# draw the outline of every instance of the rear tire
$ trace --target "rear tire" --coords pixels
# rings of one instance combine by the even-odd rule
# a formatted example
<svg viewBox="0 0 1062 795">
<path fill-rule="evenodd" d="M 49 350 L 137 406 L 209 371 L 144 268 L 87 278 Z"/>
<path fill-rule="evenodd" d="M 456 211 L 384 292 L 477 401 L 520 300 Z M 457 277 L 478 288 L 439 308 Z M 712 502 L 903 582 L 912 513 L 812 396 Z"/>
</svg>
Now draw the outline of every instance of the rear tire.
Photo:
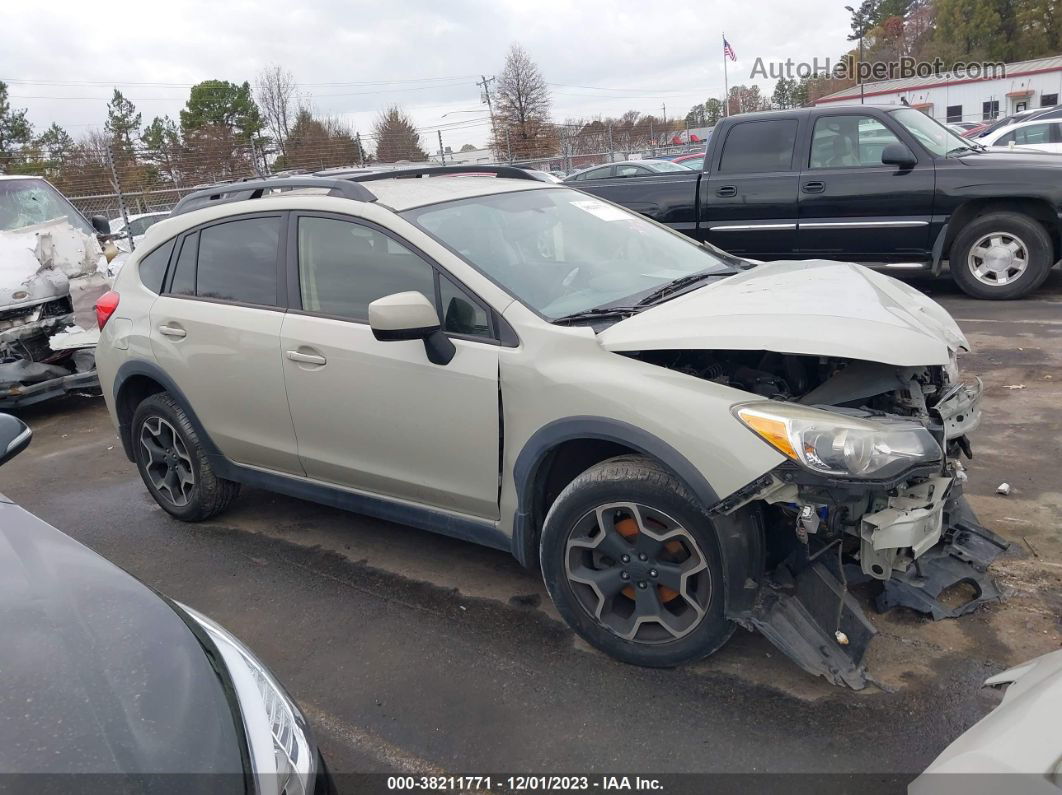
<svg viewBox="0 0 1062 795">
<path fill-rule="evenodd" d="M 210 518 L 224 511 L 239 494 L 240 484 L 218 477 L 213 470 L 192 424 L 181 406 L 166 392 L 151 394 L 141 402 L 134 413 L 131 432 L 134 455 L 138 470 L 151 495 L 164 510 L 182 521 L 195 522 Z"/>
<path fill-rule="evenodd" d="M 951 275 L 964 292 L 976 298 L 1004 300 L 1020 298 L 1036 290 L 1047 277 L 1054 263 L 1054 247 L 1050 236 L 1042 224 L 1032 218 L 1016 212 L 994 212 L 974 219 L 959 232 L 951 247 L 949 258 Z"/>
<path fill-rule="evenodd" d="M 646 457 L 627 455 L 601 462 L 576 477 L 560 494 L 547 513 L 539 553 L 545 584 L 561 616 L 578 635 L 595 647 L 621 661 L 642 666 L 671 667 L 703 658 L 720 648 L 733 634 L 736 625 L 724 617 L 724 585 L 717 532 L 702 505 L 681 481 L 661 465 Z"/>
</svg>

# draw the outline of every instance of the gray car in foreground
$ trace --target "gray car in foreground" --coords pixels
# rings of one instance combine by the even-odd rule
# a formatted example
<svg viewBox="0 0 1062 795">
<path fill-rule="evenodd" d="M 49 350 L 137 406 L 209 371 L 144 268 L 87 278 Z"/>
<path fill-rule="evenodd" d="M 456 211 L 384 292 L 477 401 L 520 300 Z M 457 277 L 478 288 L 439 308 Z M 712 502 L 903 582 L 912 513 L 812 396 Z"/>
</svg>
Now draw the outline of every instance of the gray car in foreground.
<svg viewBox="0 0 1062 795">
<path fill-rule="evenodd" d="M 330 791 L 331 783 L 301 712 L 274 677 L 241 642 L 213 621 L 154 592 L 122 570 L 0 494 L 0 714 L 0 769 L 11 792 L 194 792 L 304 795 Z M 30 428 L 10 415 L 0 414 L 0 464 L 14 456 L 29 444 Z"/>
</svg>

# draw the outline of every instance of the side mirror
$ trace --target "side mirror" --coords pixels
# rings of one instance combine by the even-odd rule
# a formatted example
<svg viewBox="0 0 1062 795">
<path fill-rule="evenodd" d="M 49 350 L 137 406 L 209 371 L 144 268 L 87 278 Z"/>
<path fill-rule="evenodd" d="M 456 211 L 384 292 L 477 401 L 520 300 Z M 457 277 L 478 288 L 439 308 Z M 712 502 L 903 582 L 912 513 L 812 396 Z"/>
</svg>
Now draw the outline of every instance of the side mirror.
<svg viewBox="0 0 1062 795">
<path fill-rule="evenodd" d="M 102 216 L 97 215 L 91 217 L 90 221 L 97 234 L 102 235 L 108 235 L 111 233 L 109 220 Z"/>
<path fill-rule="evenodd" d="M 887 145 L 883 150 L 881 157 L 881 162 L 886 165 L 894 165 L 902 169 L 907 169 L 912 168 L 917 164 L 917 160 L 913 154 L 904 144 L 897 143 Z"/>
<path fill-rule="evenodd" d="M 5 463 L 20 453 L 29 445 L 32 435 L 31 429 L 21 420 L 9 414 L 0 414 L 0 464 Z"/>
<path fill-rule="evenodd" d="M 423 340 L 429 361 L 435 364 L 445 365 L 451 361 L 456 353 L 456 348 L 453 343 L 441 330 L 441 323 L 434 304 L 420 292 L 411 291 L 385 296 L 370 303 L 368 307 L 369 324 L 376 339 L 382 341 Z"/>
</svg>

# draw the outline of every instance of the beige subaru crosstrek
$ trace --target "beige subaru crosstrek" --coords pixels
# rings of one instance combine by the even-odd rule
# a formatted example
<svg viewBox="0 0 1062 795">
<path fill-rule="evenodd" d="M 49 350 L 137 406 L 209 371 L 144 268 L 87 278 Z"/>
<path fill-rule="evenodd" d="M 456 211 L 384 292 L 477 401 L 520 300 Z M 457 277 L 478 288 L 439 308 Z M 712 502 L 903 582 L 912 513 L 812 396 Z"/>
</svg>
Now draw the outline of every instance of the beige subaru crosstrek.
<svg viewBox="0 0 1062 795">
<path fill-rule="evenodd" d="M 999 596 L 985 569 L 1006 544 L 978 524 L 961 494 L 968 432 L 979 423 L 980 381 L 960 379 L 955 358 L 968 344 L 949 314 L 915 289 L 857 265 L 825 261 L 748 263 L 576 189 L 536 181 L 515 168 L 463 168 L 492 176 L 456 176 L 445 167 L 360 175 L 350 178 L 294 177 L 218 186 L 187 196 L 168 219 L 152 226 L 97 307 L 102 336 L 96 359 L 105 397 L 127 454 L 160 507 L 184 522 L 210 519 L 231 505 L 243 483 L 508 550 L 528 567 L 539 567 L 560 615 L 588 642 L 623 661 L 665 667 L 706 656 L 721 646 L 738 625 L 761 631 L 806 670 L 857 689 L 867 682 L 861 659 L 875 626 L 847 586 L 871 582 L 879 610 L 905 606 L 942 619 Z M 976 582 L 979 595 L 959 607 L 936 598 L 958 581 Z"/>
</svg>

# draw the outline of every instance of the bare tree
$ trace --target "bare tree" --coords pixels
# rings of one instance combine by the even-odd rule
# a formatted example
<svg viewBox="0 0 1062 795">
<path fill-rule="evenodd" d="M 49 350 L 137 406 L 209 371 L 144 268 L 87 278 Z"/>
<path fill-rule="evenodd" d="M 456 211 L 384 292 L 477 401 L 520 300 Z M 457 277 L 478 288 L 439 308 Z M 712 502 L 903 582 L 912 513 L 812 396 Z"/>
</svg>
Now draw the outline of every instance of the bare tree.
<svg viewBox="0 0 1062 795">
<path fill-rule="evenodd" d="M 278 65 L 271 65 L 260 72 L 256 78 L 255 87 L 256 98 L 265 118 L 267 128 L 282 153 L 287 154 L 286 148 L 294 120 L 298 111 L 296 105 L 298 87 L 292 73 Z"/>
<path fill-rule="evenodd" d="M 513 45 L 510 49 L 503 69 L 497 79 L 496 102 L 497 140 L 493 142 L 495 150 L 504 153 L 514 159 L 534 158 L 554 153 L 557 147 L 557 131 L 549 121 L 551 100 L 547 84 L 536 65 L 519 45 Z"/>
</svg>

